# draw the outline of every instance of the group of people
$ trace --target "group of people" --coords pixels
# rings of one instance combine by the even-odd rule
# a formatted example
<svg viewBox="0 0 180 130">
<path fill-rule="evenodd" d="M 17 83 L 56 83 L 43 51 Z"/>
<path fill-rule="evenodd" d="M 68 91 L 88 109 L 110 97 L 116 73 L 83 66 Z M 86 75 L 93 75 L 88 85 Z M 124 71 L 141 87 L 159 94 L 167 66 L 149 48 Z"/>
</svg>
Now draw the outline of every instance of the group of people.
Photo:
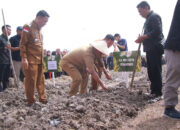
<svg viewBox="0 0 180 130">
<path fill-rule="evenodd" d="M 60 48 L 57 48 L 56 51 L 52 51 L 52 53 L 49 49 L 48 52 L 45 48 L 44 51 L 44 59 L 47 58 L 47 59 L 51 59 L 52 56 L 59 56 L 60 61 L 66 54 L 68 54 L 69 51 L 66 49 L 65 48 L 62 52 Z M 55 72 L 55 77 L 60 77 L 62 75 L 67 75 L 67 74 L 63 69 L 62 72 Z M 45 79 L 49 79 L 50 78 L 51 80 L 52 76 L 52 72 L 44 72 L 45 78 Z"/>
<path fill-rule="evenodd" d="M 128 51 L 128 47 L 127 40 L 123 38 L 122 38 L 120 34 L 116 33 L 114 36 L 114 38 L 115 42 L 113 43 L 114 51 L 115 52 L 120 51 L 121 52 Z M 113 70 L 113 65 L 114 67 L 113 62 L 113 52 L 111 52 L 108 56 L 104 57 L 103 58 L 104 63 L 106 70 L 108 67 L 109 70 Z"/>
<path fill-rule="evenodd" d="M 138 43 L 143 43 L 144 51 L 146 53 L 147 65 L 148 75 L 151 82 L 151 95 L 153 95 L 157 97 L 162 95 L 162 63 L 162 56 L 165 51 L 165 56 L 167 64 L 166 68 L 167 70 L 166 77 L 166 81 L 164 89 L 164 99 L 165 105 L 164 116 L 169 117 L 175 119 L 180 119 L 180 112 L 177 110 L 175 108 L 178 103 L 178 89 L 180 86 L 179 77 L 180 79 L 180 69 L 179 71 L 180 63 L 179 59 L 180 53 L 180 15 L 179 17 L 180 9 L 180 0 L 178 0 L 176 5 L 172 22 L 168 36 L 166 40 L 164 42 L 164 37 L 162 31 L 162 24 L 161 17 L 157 14 L 152 11 L 149 4 L 145 1 L 144 1 L 137 5 L 137 8 L 141 16 L 146 19 L 144 26 L 144 34 L 139 36 L 136 40 L 135 42 Z"/>
<path fill-rule="evenodd" d="M 143 1 L 137 5 L 138 11 L 142 17 L 146 19 L 143 30 L 144 30 L 144 34 L 139 36 L 135 41 L 138 44 L 143 43 L 144 52 L 146 53 L 147 66 L 147 70 L 151 85 L 150 84 L 151 91 L 150 95 L 157 97 L 162 96 L 162 57 L 165 47 L 165 53 L 167 64 L 167 72 L 164 93 L 165 108 L 164 115 L 176 119 L 180 119 L 180 112 L 174 109 L 178 102 L 178 93 L 180 72 L 179 70 L 180 64 L 179 60 L 180 50 L 180 15 L 179 17 L 180 9 L 180 0 L 178 0 L 175 10 L 172 23 L 167 40 L 164 42 L 164 37 L 162 31 L 162 22 L 160 16 L 152 11 L 149 4 L 145 1 Z M 19 77 L 19 71 L 22 66 L 25 76 L 25 89 L 27 100 L 29 106 L 33 105 L 36 101 L 34 95 L 35 87 L 39 95 L 39 101 L 44 104 L 47 104 L 47 99 L 44 84 L 43 57 L 46 52 L 43 48 L 43 40 L 41 32 L 41 28 L 47 23 L 50 16 L 46 11 L 42 10 L 37 13 L 35 20 L 34 20 L 29 24 L 17 28 L 17 35 L 11 38 L 10 39 L 11 44 L 8 43 L 8 37 L 11 33 L 11 28 L 9 24 L 2 27 L 2 34 L 0 37 L 0 91 L 5 90 L 8 86 L 8 80 L 10 73 L 10 56 L 9 51 L 11 48 L 14 67 L 15 65 L 16 76 Z M 88 83 L 89 75 L 91 75 L 91 90 L 97 90 L 99 85 L 105 90 L 108 89 L 101 79 L 102 72 L 104 73 L 107 79 L 111 80 L 112 79 L 104 65 L 103 56 L 108 56 L 108 48 L 114 45 L 114 51 L 117 51 L 117 47 L 121 51 L 127 51 L 128 49 L 126 40 L 121 38 L 119 34 L 112 35 L 108 34 L 104 39 L 95 41 L 89 45 L 76 49 L 63 56 L 60 63 L 63 70 L 72 78 L 72 82 L 69 93 L 70 97 L 75 95 L 79 92 L 80 95 L 88 92 Z M 60 54 L 60 50 L 58 48 L 54 54 Z M 111 63 L 112 59 L 112 54 L 111 52 L 109 60 Z M 164 49 L 162 44 L 162 43 L 164 43 Z M 114 42 L 116 39 L 117 43 Z"/>
<path fill-rule="evenodd" d="M 34 91 L 36 87 L 39 95 L 39 101 L 43 103 L 47 103 L 47 100 L 45 92 L 44 83 L 43 59 L 43 40 L 41 32 L 41 28 L 47 23 L 49 16 L 49 15 L 46 11 L 42 10 L 37 13 L 35 20 L 34 20 L 28 25 L 24 25 L 24 27 L 19 26 L 18 28 L 17 26 L 17 35 L 16 35 L 12 37 L 8 40 L 8 36 L 10 36 L 11 32 L 11 26 L 9 25 L 4 25 L 2 28 L 2 34 L 0 37 L 0 92 L 4 91 L 8 86 L 8 80 L 11 74 L 11 67 L 14 69 L 13 74 L 15 78 L 18 81 L 15 81 L 17 86 L 19 86 L 19 82 L 20 70 L 22 68 L 25 75 L 25 90 L 28 104 L 31 104 L 35 102 Z M 12 57 L 12 61 L 11 63 L 11 59 Z"/>
</svg>

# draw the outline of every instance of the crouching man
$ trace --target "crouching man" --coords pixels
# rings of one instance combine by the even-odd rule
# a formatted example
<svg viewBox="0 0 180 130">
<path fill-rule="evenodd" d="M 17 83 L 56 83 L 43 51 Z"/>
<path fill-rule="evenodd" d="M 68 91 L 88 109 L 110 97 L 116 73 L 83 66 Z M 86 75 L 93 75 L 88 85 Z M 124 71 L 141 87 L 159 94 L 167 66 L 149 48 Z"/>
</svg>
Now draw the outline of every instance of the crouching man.
<svg viewBox="0 0 180 130">
<path fill-rule="evenodd" d="M 99 85 L 105 90 L 107 89 L 106 85 L 104 84 L 100 78 L 95 70 L 95 62 L 98 61 L 102 62 L 102 56 L 104 55 L 108 55 L 108 47 L 109 47 L 113 44 L 114 40 L 111 36 L 112 35 L 107 35 L 105 39 L 106 40 L 98 41 L 97 41 L 92 44 L 91 45 L 82 47 L 75 50 L 74 50 L 62 58 L 61 62 L 61 66 L 68 74 L 72 78 L 72 82 L 69 94 L 69 96 L 73 96 L 77 94 L 80 86 L 80 94 L 82 94 L 87 93 L 88 85 L 88 83 L 89 75 L 90 73 L 94 80 L 96 80 Z M 110 75 L 106 72 L 106 70 L 102 65 L 102 71 L 104 71 L 106 75 L 107 79 L 111 79 Z"/>
</svg>

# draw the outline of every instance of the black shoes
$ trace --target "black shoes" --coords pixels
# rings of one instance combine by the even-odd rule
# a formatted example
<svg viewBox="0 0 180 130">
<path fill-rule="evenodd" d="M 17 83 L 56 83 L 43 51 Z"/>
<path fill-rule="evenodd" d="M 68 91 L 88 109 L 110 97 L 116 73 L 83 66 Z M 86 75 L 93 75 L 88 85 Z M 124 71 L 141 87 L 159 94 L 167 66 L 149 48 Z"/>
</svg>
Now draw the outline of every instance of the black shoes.
<svg viewBox="0 0 180 130">
<path fill-rule="evenodd" d="M 173 108 L 165 108 L 164 115 L 166 117 L 168 117 L 176 120 L 180 120 L 180 112 L 176 110 L 176 109 L 172 107 Z"/>
<path fill-rule="evenodd" d="M 49 102 L 46 100 L 44 101 L 39 101 L 43 104 L 47 104 Z"/>
</svg>

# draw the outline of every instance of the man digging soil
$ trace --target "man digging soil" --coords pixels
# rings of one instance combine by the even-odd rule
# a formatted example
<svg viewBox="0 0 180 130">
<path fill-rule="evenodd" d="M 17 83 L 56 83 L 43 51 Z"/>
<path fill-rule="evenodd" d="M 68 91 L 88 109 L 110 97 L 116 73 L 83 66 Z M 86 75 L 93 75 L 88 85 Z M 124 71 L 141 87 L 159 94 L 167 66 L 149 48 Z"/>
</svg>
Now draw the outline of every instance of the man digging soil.
<svg viewBox="0 0 180 130">
<path fill-rule="evenodd" d="M 71 52 L 67 55 L 61 60 L 61 66 L 71 77 L 73 81 L 72 82 L 69 94 L 69 96 L 73 96 L 77 94 L 80 86 L 80 94 L 82 94 L 87 93 L 88 85 L 88 78 L 90 73 L 91 75 L 96 82 L 105 90 L 107 90 L 107 88 L 100 78 L 95 69 L 95 64 L 98 69 L 96 61 L 97 63 L 97 61 L 101 63 L 101 72 L 102 70 L 105 74 L 107 79 L 111 79 L 110 75 L 107 72 L 102 62 L 102 56 L 104 55 L 108 55 L 108 49 L 114 42 L 114 37 L 111 35 L 107 35 L 104 40 L 101 41 L 97 41 L 90 45 L 79 48 Z M 97 87 L 94 88 L 97 89 Z"/>
</svg>

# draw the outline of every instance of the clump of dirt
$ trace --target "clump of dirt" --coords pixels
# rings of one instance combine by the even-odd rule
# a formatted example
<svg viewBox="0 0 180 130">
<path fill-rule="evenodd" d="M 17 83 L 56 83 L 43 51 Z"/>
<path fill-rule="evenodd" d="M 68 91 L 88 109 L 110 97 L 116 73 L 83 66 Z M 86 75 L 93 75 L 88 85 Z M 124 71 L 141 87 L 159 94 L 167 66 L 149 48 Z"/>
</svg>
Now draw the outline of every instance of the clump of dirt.
<svg viewBox="0 0 180 130">
<path fill-rule="evenodd" d="M 137 116 L 138 112 L 142 110 L 147 103 L 147 99 L 141 91 L 146 91 L 148 82 L 146 78 L 142 77 L 141 82 L 142 80 L 143 84 L 138 85 L 136 80 L 135 83 L 138 87 L 138 89 L 131 91 L 127 89 L 122 81 L 115 79 L 120 78 L 121 80 L 120 73 L 114 72 L 110 72 L 113 78 L 112 82 L 105 79 L 103 76 L 103 80 L 110 89 L 106 91 L 100 89 L 96 92 L 86 94 L 82 95 L 78 95 L 73 97 L 68 97 L 69 88 L 71 81 L 70 77 L 64 76 L 59 77 L 61 78 L 56 78 L 56 87 L 53 87 L 53 84 L 51 80 L 46 80 L 46 88 L 48 100 L 48 104 L 45 105 L 37 102 L 36 104 L 30 107 L 26 106 L 26 101 L 24 89 L 22 83 L 22 87 L 18 89 L 13 87 L 1 93 L 0 94 L 0 129 L 10 129 L 17 130 L 21 129 L 25 130 L 27 129 L 34 130 L 44 129 L 42 130 L 51 129 L 60 129 L 91 130 L 97 130 L 104 129 L 102 130 L 112 129 L 110 130 L 117 129 L 124 124 L 122 123 L 125 122 L 129 119 L 133 118 Z M 140 76 L 144 73 L 144 69 L 142 72 L 137 74 L 136 78 Z M 38 100 L 37 93 L 36 95 Z"/>
</svg>

